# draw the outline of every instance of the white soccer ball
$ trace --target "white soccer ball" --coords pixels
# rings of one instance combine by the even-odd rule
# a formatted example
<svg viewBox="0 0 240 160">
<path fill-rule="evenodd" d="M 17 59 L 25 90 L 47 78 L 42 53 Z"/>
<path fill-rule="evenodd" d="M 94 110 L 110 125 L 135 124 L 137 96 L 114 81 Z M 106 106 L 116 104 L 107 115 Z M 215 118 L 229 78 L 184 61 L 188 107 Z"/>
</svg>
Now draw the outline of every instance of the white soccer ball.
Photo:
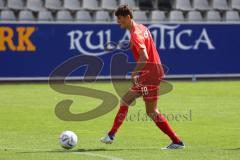
<svg viewBox="0 0 240 160">
<path fill-rule="evenodd" d="M 61 146 L 65 149 L 70 149 L 74 148 L 77 144 L 78 139 L 76 134 L 74 132 L 70 131 L 65 131 L 61 133 L 59 140 Z"/>
</svg>

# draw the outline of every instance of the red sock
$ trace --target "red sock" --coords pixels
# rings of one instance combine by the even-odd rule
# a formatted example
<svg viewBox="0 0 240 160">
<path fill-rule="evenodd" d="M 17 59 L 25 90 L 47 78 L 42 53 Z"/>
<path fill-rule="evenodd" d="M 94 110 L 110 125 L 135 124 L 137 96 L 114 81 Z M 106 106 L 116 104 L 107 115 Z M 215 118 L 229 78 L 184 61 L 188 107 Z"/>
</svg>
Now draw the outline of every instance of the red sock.
<svg viewBox="0 0 240 160">
<path fill-rule="evenodd" d="M 116 116 L 111 130 L 108 134 L 108 135 L 113 136 L 115 135 L 119 127 L 120 127 L 124 120 L 127 114 L 128 110 L 128 106 L 120 106 L 119 110 Z"/>
<path fill-rule="evenodd" d="M 180 139 L 173 130 L 165 117 L 160 113 L 158 115 L 157 113 L 157 117 L 156 115 L 154 119 L 153 117 L 153 119 L 155 123 L 158 127 L 163 132 L 167 135 L 169 136 L 169 137 L 173 142 L 174 143 L 179 143 L 181 140 Z"/>
</svg>

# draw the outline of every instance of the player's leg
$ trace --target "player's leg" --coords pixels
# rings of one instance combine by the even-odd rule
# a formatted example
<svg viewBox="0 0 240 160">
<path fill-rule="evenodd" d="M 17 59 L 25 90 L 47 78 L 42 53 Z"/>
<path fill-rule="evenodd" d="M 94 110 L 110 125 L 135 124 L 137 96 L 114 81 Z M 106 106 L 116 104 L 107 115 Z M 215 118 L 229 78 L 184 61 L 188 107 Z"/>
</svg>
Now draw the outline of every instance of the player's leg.
<svg viewBox="0 0 240 160">
<path fill-rule="evenodd" d="M 109 131 L 107 136 L 102 138 L 101 141 L 102 142 L 107 144 L 111 144 L 113 140 L 115 135 L 125 119 L 127 115 L 128 111 L 128 109 L 131 103 L 137 98 L 142 95 L 138 92 L 133 90 L 129 90 L 122 98 L 120 105 L 120 107 L 118 111 L 114 120 L 113 125 L 110 131 Z"/>
<path fill-rule="evenodd" d="M 118 129 L 121 125 L 125 119 L 127 115 L 128 109 L 130 105 L 134 100 L 140 96 L 141 96 L 141 94 L 135 91 L 131 90 L 130 90 L 122 97 L 119 110 L 115 118 L 112 128 L 108 134 L 112 136 L 114 136 L 116 133 Z"/>
<path fill-rule="evenodd" d="M 167 120 L 159 111 L 157 107 L 157 99 L 150 99 L 152 100 L 145 99 L 145 103 L 147 115 L 153 120 L 159 129 L 167 135 L 168 135 L 172 142 L 166 149 L 177 149 L 184 148 L 184 145 L 180 139 L 177 135 L 173 130 Z"/>
</svg>

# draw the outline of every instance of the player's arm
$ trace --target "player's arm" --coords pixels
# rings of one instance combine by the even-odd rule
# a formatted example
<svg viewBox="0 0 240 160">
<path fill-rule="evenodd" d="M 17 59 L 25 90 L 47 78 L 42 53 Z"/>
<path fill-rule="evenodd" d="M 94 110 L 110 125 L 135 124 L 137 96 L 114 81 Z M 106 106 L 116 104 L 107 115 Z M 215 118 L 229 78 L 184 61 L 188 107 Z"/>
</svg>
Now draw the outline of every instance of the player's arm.
<svg viewBox="0 0 240 160">
<path fill-rule="evenodd" d="M 138 73 L 138 72 L 142 70 L 146 64 L 148 59 L 149 58 L 147 53 L 146 48 L 140 48 L 138 52 L 139 54 L 139 58 L 136 65 L 135 69 L 133 71 L 132 76 L 133 81 L 134 79 Z"/>
<path fill-rule="evenodd" d="M 135 68 L 132 73 L 132 77 L 131 75 L 133 82 L 136 76 L 137 74 L 138 76 L 139 71 L 141 71 L 144 67 L 146 64 L 149 57 L 148 56 L 148 55 L 144 41 L 144 37 L 141 32 L 135 32 L 135 33 L 131 35 L 131 38 L 133 43 L 137 50 L 138 56 L 139 54 L 139 60 L 138 58 L 137 64 Z"/>
</svg>

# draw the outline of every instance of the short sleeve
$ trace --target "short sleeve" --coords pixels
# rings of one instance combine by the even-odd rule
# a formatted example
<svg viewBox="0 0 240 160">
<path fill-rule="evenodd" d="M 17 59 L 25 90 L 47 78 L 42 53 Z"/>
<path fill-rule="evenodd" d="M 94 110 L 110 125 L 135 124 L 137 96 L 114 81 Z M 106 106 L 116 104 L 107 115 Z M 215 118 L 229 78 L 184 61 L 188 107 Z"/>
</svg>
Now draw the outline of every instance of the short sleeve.
<svg viewBox="0 0 240 160">
<path fill-rule="evenodd" d="M 131 38 L 132 40 L 132 42 L 135 47 L 137 51 L 138 53 L 140 49 L 146 49 L 145 43 L 144 42 L 144 38 L 142 34 L 141 33 L 141 32 L 137 33 L 133 33 Z"/>
</svg>

